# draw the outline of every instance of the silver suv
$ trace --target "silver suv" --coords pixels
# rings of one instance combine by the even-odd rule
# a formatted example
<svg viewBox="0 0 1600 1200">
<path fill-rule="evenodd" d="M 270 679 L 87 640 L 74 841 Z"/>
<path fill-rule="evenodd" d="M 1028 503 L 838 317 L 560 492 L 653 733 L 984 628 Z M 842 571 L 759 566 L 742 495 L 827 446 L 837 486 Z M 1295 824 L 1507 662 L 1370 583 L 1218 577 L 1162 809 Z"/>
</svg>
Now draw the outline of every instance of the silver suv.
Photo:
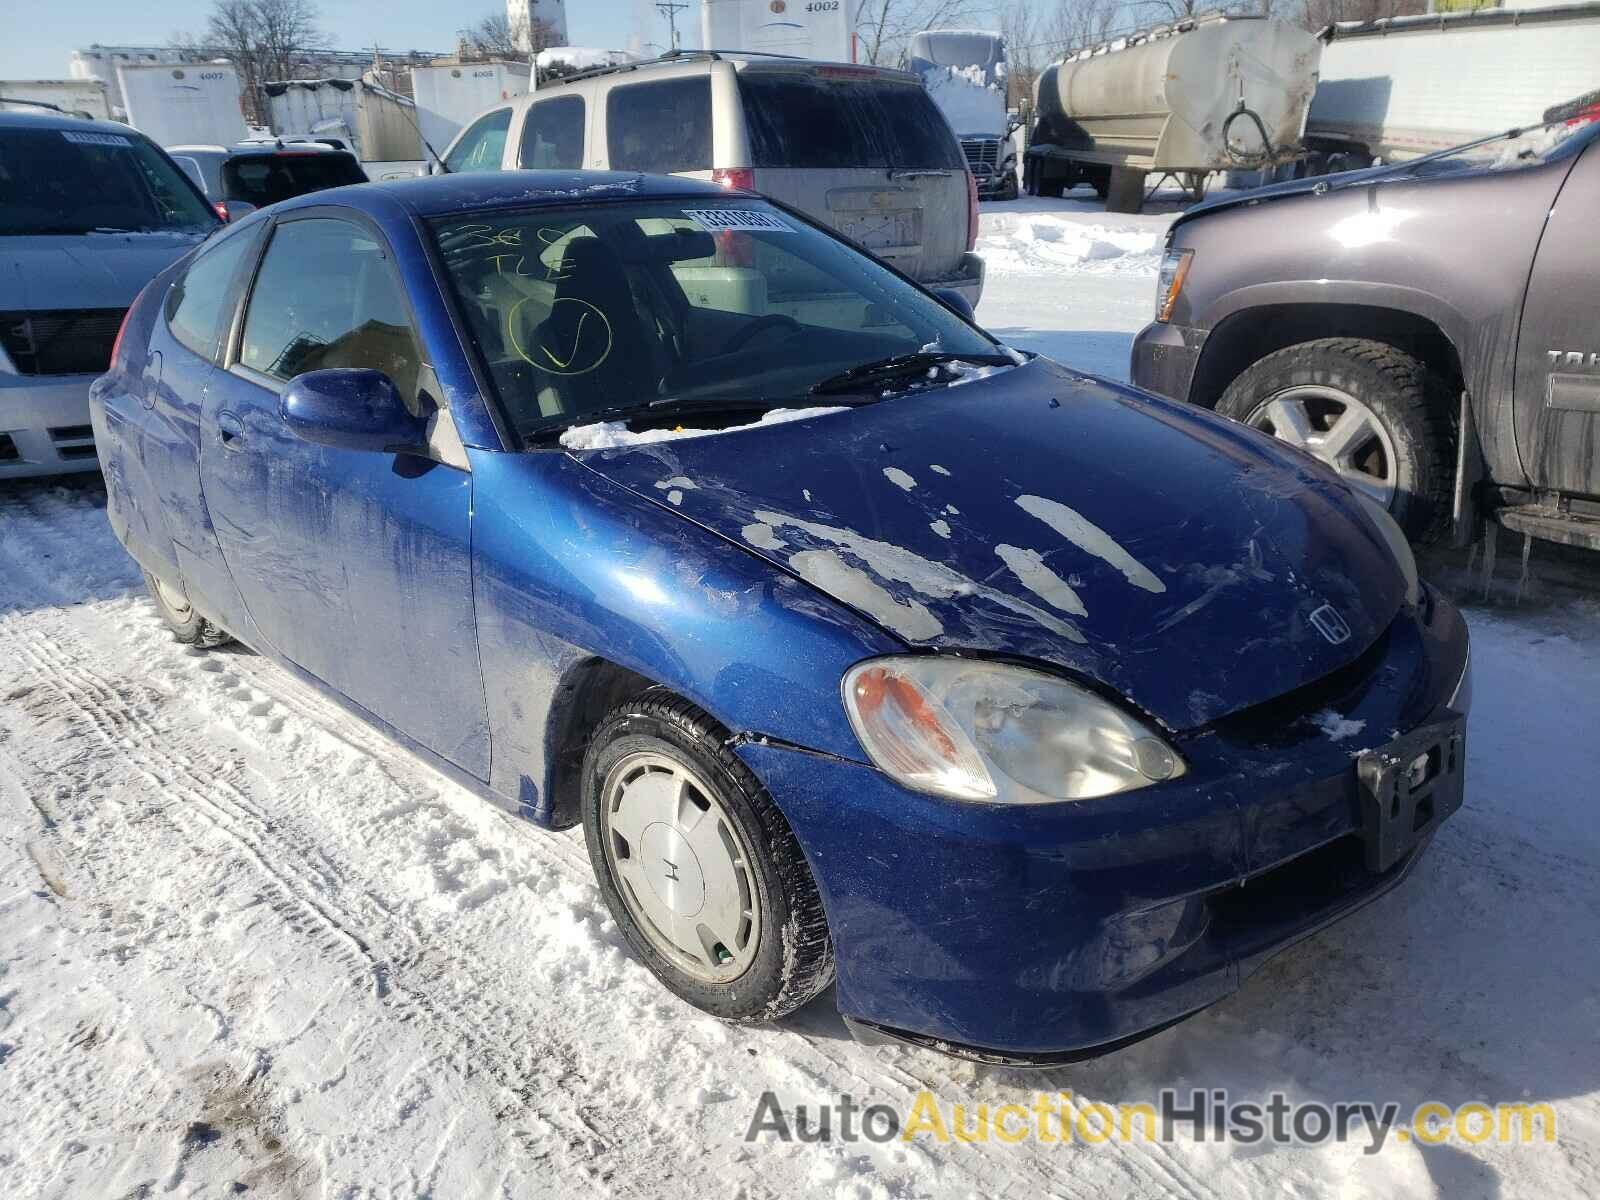
<svg viewBox="0 0 1600 1200">
<path fill-rule="evenodd" d="M 915 76 L 895 70 L 746 53 L 682 52 L 657 60 L 583 72 L 488 110 L 467 125 L 441 157 L 449 172 L 527 168 L 600 169 L 686 175 L 758 192 L 799 210 L 840 232 L 926 286 L 957 291 L 975 307 L 983 286 L 983 261 L 972 251 L 977 233 L 977 194 L 961 150 L 948 124 Z"/>
<path fill-rule="evenodd" d="M 186 175 L 151 141 L 127 126 L 56 113 L 0 112 L 0 479 L 98 469 L 87 402 L 90 384 L 107 369 L 123 315 L 148 281 L 219 227 L 220 219 Z"/>
</svg>

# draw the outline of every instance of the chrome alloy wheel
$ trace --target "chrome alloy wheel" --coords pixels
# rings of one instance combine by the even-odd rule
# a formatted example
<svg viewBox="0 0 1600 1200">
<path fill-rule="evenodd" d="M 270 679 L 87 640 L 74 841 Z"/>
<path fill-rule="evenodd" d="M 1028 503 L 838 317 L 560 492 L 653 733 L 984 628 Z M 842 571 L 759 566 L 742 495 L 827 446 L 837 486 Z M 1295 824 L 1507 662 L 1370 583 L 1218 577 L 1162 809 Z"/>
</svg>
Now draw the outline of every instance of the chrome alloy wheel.
<svg viewBox="0 0 1600 1200">
<path fill-rule="evenodd" d="M 187 598 L 169 588 L 158 578 L 153 577 L 156 590 L 162 602 L 168 609 L 174 619 L 180 623 L 188 621 L 192 611 L 192 604 Z"/>
<path fill-rule="evenodd" d="M 690 975 L 709 983 L 725 984 L 741 976 L 752 963 L 759 945 L 761 917 L 752 857 L 735 824 L 711 788 L 682 763 L 660 753 L 642 752 L 623 757 L 608 773 L 601 792 L 600 818 L 607 864 L 630 914 L 657 951 Z"/>
<path fill-rule="evenodd" d="M 1398 468 L 1392 438 L 1371 408 L 1353 396 L 1336 388 L 1318 385 L 1289 387 L 1272 395 L 1253 410 L 1246 423 L 1305 450 L 1335 470 L 1346 483 L 1388 509 L 1396 496 Z"/>
</svg>

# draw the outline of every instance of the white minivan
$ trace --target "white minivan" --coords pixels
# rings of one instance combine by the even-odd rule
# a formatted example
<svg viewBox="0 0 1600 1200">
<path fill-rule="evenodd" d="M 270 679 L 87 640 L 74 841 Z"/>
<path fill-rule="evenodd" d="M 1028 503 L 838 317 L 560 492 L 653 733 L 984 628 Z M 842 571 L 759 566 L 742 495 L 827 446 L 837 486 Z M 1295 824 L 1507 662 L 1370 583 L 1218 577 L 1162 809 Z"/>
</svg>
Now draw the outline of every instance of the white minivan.
<svg viewBox="0 0 1600 1200">
<path fill-rule="evenodd" d="M 827 224 L 926 286 L 956 291 L 975 307 L 983 286 L 983 262 L 973 251 L 977 229 L 977 191 L 957 140 L 916 76 L 896 70 L 736 52 L 678 52 L 662 59 L 584 72 L 506 101 L 471 120 L 441 157 L 449 172 L 522 169 L 603 169 L 687 175 L 759 192 Z"/>
</svg>

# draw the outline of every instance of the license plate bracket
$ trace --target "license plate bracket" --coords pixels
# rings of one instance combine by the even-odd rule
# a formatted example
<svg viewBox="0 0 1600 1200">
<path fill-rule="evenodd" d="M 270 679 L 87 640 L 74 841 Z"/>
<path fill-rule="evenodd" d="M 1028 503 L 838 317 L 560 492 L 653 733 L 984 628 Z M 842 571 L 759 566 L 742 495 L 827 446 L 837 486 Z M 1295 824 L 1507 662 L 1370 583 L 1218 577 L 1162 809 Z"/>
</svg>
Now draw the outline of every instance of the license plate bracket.
<svg viewBox="0 0 1600 1200">
<path fill-rule="evenodd" d="M 1437 829 L 1438 825 L 1461 806 L 1464 794 L 1465 741 L 1464 719 L 1458 718 L 1420 728 L 1382 747 L 1360 754 L 1357 766 L 1366 867 L 1373 872 L 1385 872 Z"/>
</svg>

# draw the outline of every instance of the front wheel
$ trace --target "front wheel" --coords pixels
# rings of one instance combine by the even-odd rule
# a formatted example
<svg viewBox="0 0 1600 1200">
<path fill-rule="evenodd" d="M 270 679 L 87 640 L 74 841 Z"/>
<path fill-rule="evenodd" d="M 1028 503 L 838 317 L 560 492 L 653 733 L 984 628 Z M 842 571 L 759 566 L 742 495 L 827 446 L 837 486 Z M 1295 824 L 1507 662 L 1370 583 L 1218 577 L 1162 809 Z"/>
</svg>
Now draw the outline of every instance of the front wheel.
<svg viewBox="0 0 1600 1200">
<path fill-rule="evenodd" d="M 1217 411 L 1289 442 L 1328 464 L 1349 486 L 1387 508 L 1414 542 L 1425 543 L 1441 538 L 1451 518 L 1452 462 L 1451 397 L 1447 383 L 1415 358 L 1394 347 L 1361 338 L 1328 338 L 1294 345 L 1262 358 L 1232 381 L 1217 404 Z"/>
<path fill-rule="evenodd" d="M 182 592 L 164 583 L 149 571 L 143 571 L 146 585 L 159 613 L 178 642 L 202 648 L 216 647 L 234 640 L 229 633 L 202 615 Z"/>
<path fill-rule="evenodd" d="M 702 1010 L 729 1020 L 750 1021 L 776 1019 L 808 1002 L 833 980 L 833 950 L 820 898 L 793 831 L 758 779 L 727 746 L 727 732 L 694 706 L 658 688 L 618 707 L 599 725 L 584 759 L 581 813 L 591 862 L 609 910 L 638 956 L 671 991 Z"/>
</svg>

